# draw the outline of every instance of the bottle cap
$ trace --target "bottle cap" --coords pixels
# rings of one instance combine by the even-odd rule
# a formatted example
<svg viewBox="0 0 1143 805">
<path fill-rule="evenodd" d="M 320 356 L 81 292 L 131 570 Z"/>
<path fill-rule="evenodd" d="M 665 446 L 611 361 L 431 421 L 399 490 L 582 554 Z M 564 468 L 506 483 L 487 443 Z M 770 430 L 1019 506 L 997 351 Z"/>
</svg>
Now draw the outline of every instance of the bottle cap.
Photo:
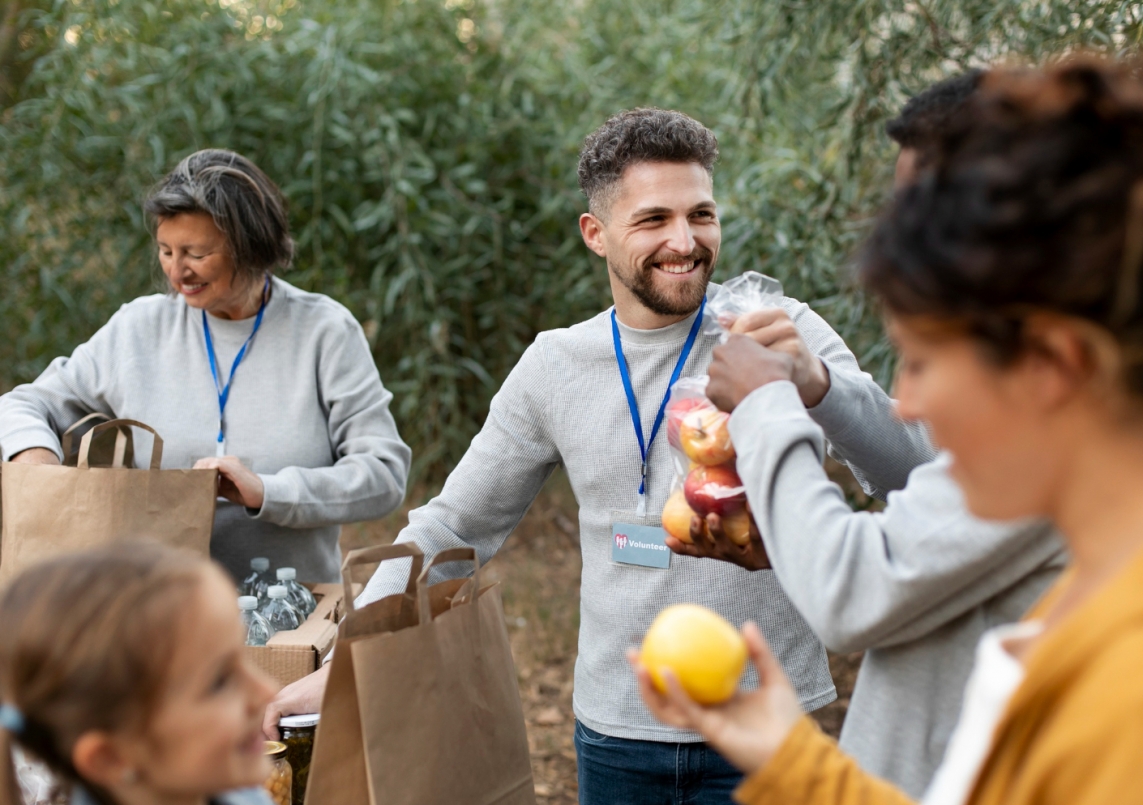
<svg viewBox="0 0 1143 805">
<path fill-rule="evenodd" d="M 313 713 L 311 714 L 300 714 L 282 717 L 279 721 L 279 726 L 286 728 L 299 728 L 314 727 L 319 723 L 320 717 L 320 713 Z"/>
<path fill-rule="evenodd" d="M 276 576 L 279 581 L 292 580 L 296 579 L 296 569 L 291 567 L 284 567 L 277 569 Z"/>
<path fill-rule="evenodd" d="M 268 588 L 267 593 L 268 597 L 274 599 L 283 599 L 287 597 L 287 590 L 284 586 L 278 585 L 273 585 Z"/>
<path fill-rule="evenodd" d="M 270 563 L 268 558 L 264 557 L 257 557 L 250 560 L 250 568 L 258 572 L 265 572 L 269 570 Z"/>
<path fill-rule="evenodd" d="M 253 610 L 257 609 L 258 603 L 257 597 L 253 596 L 240 596 L 238 599 L 238 605 L 240 610 Z"/>
</svg>

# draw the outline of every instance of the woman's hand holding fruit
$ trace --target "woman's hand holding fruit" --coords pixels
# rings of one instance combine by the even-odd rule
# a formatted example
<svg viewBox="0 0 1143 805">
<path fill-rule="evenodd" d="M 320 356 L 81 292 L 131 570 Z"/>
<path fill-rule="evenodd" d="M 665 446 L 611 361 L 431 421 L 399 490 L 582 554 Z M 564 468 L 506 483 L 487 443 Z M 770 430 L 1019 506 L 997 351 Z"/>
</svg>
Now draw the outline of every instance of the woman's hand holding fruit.
<svg viewBox="0 0 1143 805">
<path fill-rule="evenodd" d="M 752 692 L 739 691 L 725 703 L 704 707 L 688 696 L 676 675 L 669 670 L 659 670 L 667 688 L 664 693 L 656 689 L 650 672 L 641 662 L 641 654 L 633 648 L 627 656 L 635 670 L 642 698 L 654 716 L 670 726 L 697 732 L 731 763 L 748 774 L 760 769 L 773 757 L 803 713 L 796 692 L 767 646 L 757 626 L 747 622 L 742 631 L 749 657 L 759 673 L 760 687 Z"/>
<path fill-rule="evenodd" d="M 258 510 L 262 508 L 264 501 L 264 485 L 260 477 L 244 465 L 241 460 L 233 456 L 199 459 L 192 469 L 217 469 L 219 473 L 218 494 L 231 502 L 239 504 L 251 509 Z"/>
</svg>

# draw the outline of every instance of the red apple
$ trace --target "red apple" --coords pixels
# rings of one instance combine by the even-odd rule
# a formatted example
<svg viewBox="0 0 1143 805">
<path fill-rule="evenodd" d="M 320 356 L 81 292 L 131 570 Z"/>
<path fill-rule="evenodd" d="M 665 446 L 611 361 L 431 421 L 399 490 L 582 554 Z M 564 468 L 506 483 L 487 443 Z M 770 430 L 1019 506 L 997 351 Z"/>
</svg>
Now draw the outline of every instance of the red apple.
<svg viewBox="0 0 1143 805">
<path fill-rule="evenodd" d="M 714 410 L 713 405 L 703 397 L 680 397 L 669 402 L 665 414 L 666 420 L 667 436 L 669 444 L 676 449 L 682 450 L 682 445 L 680 439 L 680 429 L 683 418 L 690 412 L 704 408 Z"/>
<path fill-rule="evenodd" d="M 741 480 L 732 466 L 725 465 L 717 466 L 700 466 L 689 473 L 684 484 L 684 490 L 686 501 L 692 509 L 704 517 L 712 513 L 724 518 L 746 508 L 746 492 Z"/>
<path fill-rule="evenodd" d="M 693 544 L 690 532 L 692 520 L 696 513 L 688 505 L 684 491 L 680 489 L 671 495 L 664 506 L 661 517 L 663 528 L 670 535 L 687 544 Z"/>
<path fill-rule="evenodd" d="M 735 453 L 728 429 L 729 415 L 716 409 L 690 411 L 683 419 L 680 426 L 679 437 L 683 451 L 692 460 L 704 465 L 712 466 L 724 464 L 735 458 Z"/>
</svg>

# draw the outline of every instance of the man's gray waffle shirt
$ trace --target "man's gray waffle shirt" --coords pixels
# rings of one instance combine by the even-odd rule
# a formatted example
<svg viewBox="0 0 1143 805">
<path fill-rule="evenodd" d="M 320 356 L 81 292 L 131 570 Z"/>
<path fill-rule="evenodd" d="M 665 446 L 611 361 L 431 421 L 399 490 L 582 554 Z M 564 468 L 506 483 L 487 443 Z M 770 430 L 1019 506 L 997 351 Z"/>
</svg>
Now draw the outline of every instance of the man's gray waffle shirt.
<svg viewBox="0 0 1143 805">
<path fill-rule="evenodd" d="M 795 687 L 805 710 L 817 709 L 836 698 L 824 648 L 792 605 L 771 571 L 749 572 L 726 563 L 674 555 L 669 571 L 612 563 L 612 512 L 635 513 L 640 473 L 639 451 L 616 361 L 609 310 L 570 328 L 541 333 L 521 358 L 493 400 L 486 423 L 437 497 L 411 514 L 398 542 L 415 541 L 427 556 L 452 547 L 475 546 L 483 564 L 490 560 L 519 522 L 552 472 L 563 464 L 578 502 L 582 558 L 581 613 L 573 705 L 576 718 L 595 731 L 620 738 L 669 742 L 698 742 L 699 735 L 666 727 L 655 720 L 642 703 L 624 652 L 637 644 L 655 616 L 668 605 L 690 601 L 710 607 L 738 626 L 749 620 L 756 621 Z M 855 374 L 866 398 L 879 400 L 873 413 L 887 437 L 863 482 L 871 489 L 892 489 L 903 485 L 910 469 L 934 455 L 925 430 L 893 421 L 892 402 L 859 365 L 838 335 L 804 304 L 786 298 L 784 305 L 810 349 L 821 357 L 831 371 Z M 658 408 L 693 321 L 694 317 L 652 332 L 619 326 L 645 435 L 649 435 Z M 657 516 L 671 491 L 673 470 L 664 427 L 649 450 L 646 511 Z M 405 589 L 408 559 L 381 564 L 358 601 L 359 606 Z M 704 375 L 719 338 L 700 333 L 682 376 Z M 451 563 L 433 571 L 433 584 L 464 571 L 462 563 Z M 754 688 L 758 678 L 750 667 L 743 686 Z"/>
</svg>

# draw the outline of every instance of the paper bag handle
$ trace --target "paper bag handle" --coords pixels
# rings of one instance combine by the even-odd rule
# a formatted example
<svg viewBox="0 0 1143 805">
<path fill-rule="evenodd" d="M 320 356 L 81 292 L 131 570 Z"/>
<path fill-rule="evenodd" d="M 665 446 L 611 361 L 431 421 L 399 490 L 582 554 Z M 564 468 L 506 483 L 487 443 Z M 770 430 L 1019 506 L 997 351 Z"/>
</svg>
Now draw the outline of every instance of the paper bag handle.
<svg viewBox="0 0 1143 805">
<path fill-rule="evenodd" d="M 85 416 L 73 424 L 65 430 L 61 437 L 61 445 L 65 460 L 71 452 L 74 432 L 79 428 L 88 422 L 94 419 L 100 419 L 106 421 L 112 420 L 110 416 L 99 412 L 95 412 Z"/>
<path fill-rule="evenodd" d="M 480 564 L 478 556 L 475 549 L 471 547 L 445 549 L 434 555 L 421 572 L 417 580 L 417 594 L 418 598 L 420 623 L 425 624 L 431 622 L 432 618 L 429 592 L 430 586 L 427 582 L 429 573 L 435 565 L 456 561 L 469 560 L 473 562 L 473 573 L 470 583 L 474 592 L 472 597 L 474 601 L 480 588 L 479 584 Z"/>
<path fill-rule="evenodd" d="M 84 469 L 89 469 L 89 453 L 93 437 L 109 429 L 118 428 L 113 464 L 113 468 L 122 468 L 125 453 L 126 441 L 129 437 L 125 436 L 126 426 L 138 427 L 151 433 L 154 437 L 150 465 L 150 469 L 155 470 L 160 469 L 163 449 L 163 440 L 153 428 L 138 421 L 127 419 L 113 419 L 95 426 L 84 434 L 81 441 L 77 461 L 77 468 Z"/>
<path fill-rule="evenodd" d="M 347 614 L 355 611 L 350 570 L 353 566 L 378 562 L 399 558 L 412 557 L 410 573 L 405 592 L 410 597 L 414 595 L 416 590 L 416 582 L 420 574 L 424 559 L 423 554 L 415 542 L 406 542 L 371 547 L 354 550 L 347 554 L 342 563 L 342 578 L 345 604 Z"/>
</svg>

